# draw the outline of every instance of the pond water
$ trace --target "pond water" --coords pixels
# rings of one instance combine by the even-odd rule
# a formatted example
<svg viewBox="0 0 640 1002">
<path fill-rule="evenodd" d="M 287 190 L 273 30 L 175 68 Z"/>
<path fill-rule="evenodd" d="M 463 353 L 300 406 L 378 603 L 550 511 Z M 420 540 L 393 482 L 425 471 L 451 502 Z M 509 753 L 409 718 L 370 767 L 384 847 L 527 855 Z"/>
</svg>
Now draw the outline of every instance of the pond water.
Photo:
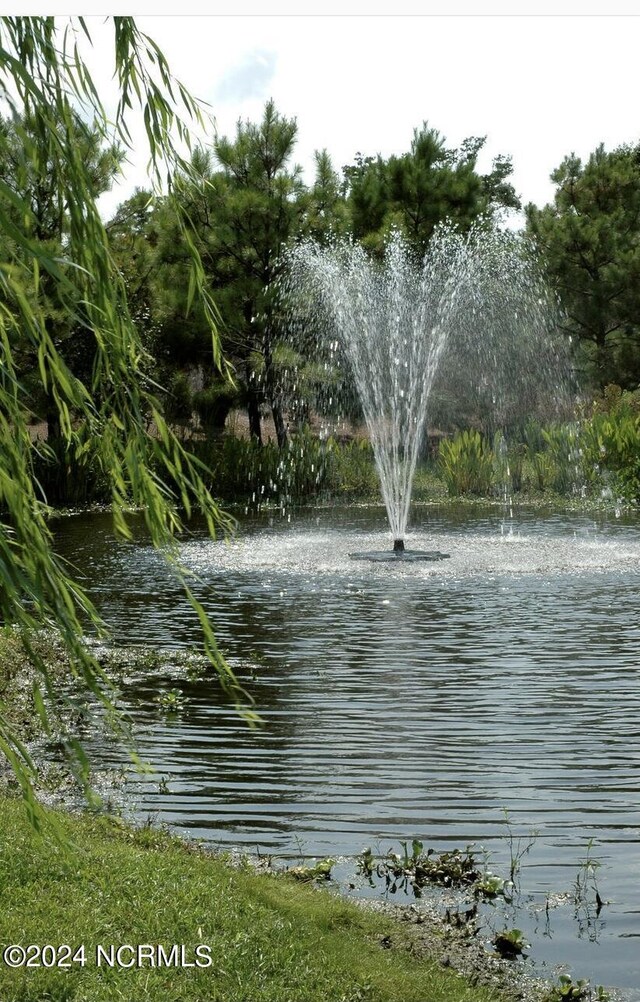
<svg viewBox="0 0 640 1002">
<path fill-rule="evenodd" d="M 520 513 L 506 522 L 498 509 L 422 508 L 415 509 L 408 545 L 450 553 L 450 559 L 434 564 L 370 564 L 349 558 L 351 552 L 390 546 L 382 508 L 310 509 L 287 521 L 266 515 L 243 521 L 233 542 L 211 541 L 197 525 L 182 547 L 182 561 L 194 573 L 193 586 L 213 621 L 218 640 L 231 659 L 255 664 L 252 670 L 239 669 L 265 725 L 251 731 L 210 681 L 180 684 L 187 702 L 172 721 L 158 711 L 158 678 L 125 691 L 142 754 L 157 775 L 131 779 L 138 816 L 153 815 L 198 839 L 292 859 L 301 855 L 342 857 L 338 871 L 353 879 L 355 857 L 365 845 L 382 854 L 415 837 L 440 851 L 473 843 L 490 853 L 489 868 L 506 876 L 513 850 L 535 838 L 521 865 L 519 909 L 495 914 L 495 923 L 523 928 L 535 960 L 551 972 L 555 964 L 569 963 L 575 976 L 630 990 L 626 997 L 640 998 L 640 621 L 640 519 Z M 163 562 L 141 536 L 133 545 L 114 542 L 108 516 L 80 515 L 56 523 L 57 547 L 78 569 L 119 645 L 144 645 L 163 650 L 192 647 L 200 641 L 197 620 Z M 571 897 L 586 853 L 600 865 L 593 871 L 604 906 L 598 911 L 593 880 L 578 902 Z M 118 751 L 98 744 L 89 749 L 99 767 L 118 765 Z M 568 892 L 566 903 L 546 909 L 547 895 Z M 353 893 L 384 893 L 360 884 Z"/>
</svg>

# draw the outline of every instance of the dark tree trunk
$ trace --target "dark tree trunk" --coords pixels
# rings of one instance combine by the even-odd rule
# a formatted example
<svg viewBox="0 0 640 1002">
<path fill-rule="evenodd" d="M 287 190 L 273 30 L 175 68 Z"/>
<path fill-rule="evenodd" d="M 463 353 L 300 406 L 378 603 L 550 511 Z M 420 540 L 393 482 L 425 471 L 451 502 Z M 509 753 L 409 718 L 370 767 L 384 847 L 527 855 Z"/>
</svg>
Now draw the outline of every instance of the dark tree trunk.
<svg viewBox="0 0 640 1002">
<path fill-rule="evenodd" d="M 280 403 L 272 403 L 272 412 L 277 438 L 279 448 L 284 448 L 288 442 L 288 438 L 287 427 L 284 418 L 282 409 Z"/>
<path fill-rule="evenodd" d="M 255 439 L 260 444 L 262 444 L 260 404 L 258 395 L 250 385 L 248 389 L 247 409 L 249 421 L 249 430 L 251 438 Z"/>
<path fill-rule="evenodd" d="M 607 341 L 607 332 L 601 328 L 596 333 L 594 340 L 596 345 L 596 367 L 598 375 L 598 381 L 601 391 L 611 380 L 609 374 L 609 355 Z"/>
</svg>

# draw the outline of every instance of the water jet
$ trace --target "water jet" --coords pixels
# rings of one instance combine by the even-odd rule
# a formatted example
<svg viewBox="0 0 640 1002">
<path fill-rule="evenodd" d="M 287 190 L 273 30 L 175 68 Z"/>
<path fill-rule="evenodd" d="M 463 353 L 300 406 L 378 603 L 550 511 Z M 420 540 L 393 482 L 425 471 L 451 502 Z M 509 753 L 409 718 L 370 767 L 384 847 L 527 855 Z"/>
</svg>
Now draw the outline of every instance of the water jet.
<svg viewBox="0 0 640 1002">
<path fill-rule="evenodd" d="M 517 236 L 478 225 L 464 236 L 447 224 L 435 230 L 424 257 L 420 258 L 397 232 L 389 236 L 382 261 L 371 259 L 359 244 L 344 240 L 323 247 L 308 241 L 291 251 L 285 294 L 289 299 L 293 331 L 299 330 L 307 343 L 301 354 L 308 353 L 309 331 L 319 331 L 318 350 L 327 370 L 348 369 L 355 385 L 373 451 L 394 548 L 383 556 L 376 551 L 349 556 L 372 560 L 439 560 L 449 555 L 433 551 L 412 552 L 404 548 L 415 471 L 423 440 L 434 381 L 449 382 L 455 389 L 476 383 L 476 399 L 490 400 L 495 410 L 500 412 L 499 401 L 508 396 L 527 408 L 541 394 L 537 392 L 547 379 L 550 336 L 554 318 L 548 293 L 534 263 Z"/>
</svg>

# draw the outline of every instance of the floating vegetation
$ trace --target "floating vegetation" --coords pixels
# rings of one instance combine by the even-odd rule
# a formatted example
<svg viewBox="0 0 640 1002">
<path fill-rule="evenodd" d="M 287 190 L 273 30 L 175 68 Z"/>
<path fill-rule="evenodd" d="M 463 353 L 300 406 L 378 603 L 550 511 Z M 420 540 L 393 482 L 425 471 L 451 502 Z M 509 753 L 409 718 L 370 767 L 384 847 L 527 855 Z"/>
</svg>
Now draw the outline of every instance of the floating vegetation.
<svg viewBox="0 0 640 1002">
<path fill-rule="evenodd" d="M 332 869 L 335 864 L 335 860 L 331 858 L 325 858 L 314 863 L 313 865 L 307 866 L 302 865 L 289 868 L 284 872 L 287 876 L 301 882 L 327 881 L 331 879 L 331 873 Z"/>
<path fill-rule="evenodd" d="M 161 690 L 159 694 L 154 699 L 165 713 L 176 713 L 183 709 L 187 702 L 186 698 L 182 693 L 180 689 L 174 687 L 168 690 Z"/>
<path fill-rule="evenodd" d="M 490 899 L 502 896 L 506 898 L 510 896 L 510 892 L 513 887 L 512 883 L 489 871 L 485 871 L 475 883 L 473 887 L 473 891 L 476 896 Z"/>
<path fill-rule="evenodd" d="M 469 887 L 479 884 L 485 876 L 493 876 L 482 871 L 472 851 L 473 846 L 469 846 L 464 850 L 456 849 L 439 853 L 431 848 L 424 852 L 423 842 L 414 838 L 409 851 L 408 842 L 402 842 L 402 854 L 391 851 L 380 860 L 376 860 L 370 848 L 365 848 L 357 858 L 357 872 L 365 876 L 372 884 L 374 875 L 385 880 L 387 888 L 393 893 L 400 888 L 405 889 L 411 884 L 415 896 L 419 897 L 421 889 L 428 884 L 448 888 Z"/>
<path fill-rule="evenodd" d="M 492 942 L 499 956 L 505 959 L 514 959 L 521 956 L 525 956 L 524 952 L 530 945 L 525 940 L 523 932 L 517 928 L 505 929 L 494 936 Z"/>
<path fill-rule="evenodd" d="M 130 646 L 120 647 L 94 644 L 89 641 L 88 645 L 96 659 L 111 680 L 121 683 L 129 683 L 148 679 L 151 676 L 161 676 L 168 679 L 194 682 L 206 678 L 210 670 L 210 664 L 205 656 L 196 651 L 186 650 L 159 650 L 155 648 Z"/>
<path fill-rule="evenodd" d="M 588 979 L 573 980 L 570 976 L 562 974 L 559 978 L 558 984 L 552 986 L 541 1002 L 610 1002 L 611 996 L 602 986 L 592 987 Z"/>
<path fill-rule="evenodd" d="M 418 900 L 426 887 L 452 892 L 436 897 L 445 908 L 439 912 L 448 934 L 471 948 L 473 942 L 495 952 L 490 955 L 503 961 L 512 961 L 527 957 L 530 946 L 524 931 L 508 924 L 516 912 L 526 919 L 544 909 L 549 928 L 549 909 L 562 905 L 573 905 L 582 935 L 585 927 L 590 939 L 597 940 L 600 912 L 604 905 L 597 886 L 597 872 L 601 864 L 593 855 L 593 839 L 587 842 L 585 857 L 580 861 L 574 887 L 571 891 L 547 893 L 544 906 L 536 908 L 533 896 L 524 896 L 520 890 L 519 879 L 523 860 L 535 844 L 536 832 L 517 836 L 506 813 L 509 878 L 504 878 L 488 869 L 484 850 L 476 852 L 473 844 L 443 852 L 427 849 L 419 839 L 401 842 L 399 852 L 390 850 L 383 856 L 376 856 L 368 846 L 356 857 L 357 873 L 365 878 L 371 887 L 382 881 L 388 894 L 404 891 Z M 540 1002 L 607 1002 L 611 998 L 603 987 L 592 987 L 587 979 L 574 980 L 563 974 L 557 983 L 549 987 Z"/>
</svg>

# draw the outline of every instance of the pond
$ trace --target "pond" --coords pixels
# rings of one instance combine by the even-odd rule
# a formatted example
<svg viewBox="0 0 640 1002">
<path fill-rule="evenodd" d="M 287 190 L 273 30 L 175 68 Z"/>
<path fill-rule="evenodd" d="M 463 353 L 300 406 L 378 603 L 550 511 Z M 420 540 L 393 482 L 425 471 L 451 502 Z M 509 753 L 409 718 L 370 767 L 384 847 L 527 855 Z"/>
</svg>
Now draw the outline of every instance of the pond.
<svg viewBox="0 0 640 1002">
<path fill-rule="evenodd" d="M 640 993 L 640 621 L 640 520 L 635 516 L 544 515 L 528 511 L 506 520 L 499 509 L 416 507 L 408 545 L 450 553 L 449 559 L 433 564 L 371 564 L 350 558 L 349 553 L 390 546 L 382 508 L 311 509 L 282 520 L 270 514 L 243 520 L 233 542 L 209 540 L 197 524 L 180 551 L 222 646 L 239 667 L 265 725 L 250 730 L 211 682 L 184 683 L 185 706 L 172 720 L 158 710 L 158 678 L 127 688 L 124 697 L 135 723 L 140 752 L 157 774 L 130 780 L 138 818 L 152 815 L 199 839 L 299 861 L 299 856 L 340 857 L 338 872 L 357 886 L 351 893 L 389 893 L 353 879 L 356 857 L 365 845 L 382 854 L 415 837 L 438 850 L 474 845 L 489 854 L 489 869 L 507 875 L 512 854 L 534 842 L 522 861 L 518 907 L 494 921 L 523 929 L 537 964 L 570 964 L 575 976 Z M 107 515 L 79 515 L 56 522 L 57 549 L 76 565 L 119 645 L 143 645 L 162 650 L 192 647 L 200 641 L 197 620 L 159 556 L 139 537 L 134 544 L 115 543 Z M 121 765 L 118 750 L 90 741 L 89 750 L 100 768 Z M 582 900 L 573 893 L 587 854 L 597 865 Z M 393 900 L 413 900 L 399 889 Z"/>
</svg>

